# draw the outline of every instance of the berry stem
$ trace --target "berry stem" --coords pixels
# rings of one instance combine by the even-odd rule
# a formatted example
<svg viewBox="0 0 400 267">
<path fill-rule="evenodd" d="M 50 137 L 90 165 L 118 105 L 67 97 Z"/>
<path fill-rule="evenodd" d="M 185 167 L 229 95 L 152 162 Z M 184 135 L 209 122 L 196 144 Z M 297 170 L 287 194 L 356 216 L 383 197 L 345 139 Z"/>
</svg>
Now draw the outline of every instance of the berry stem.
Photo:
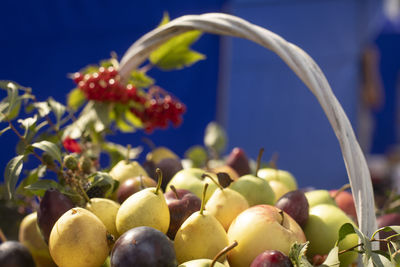
<svg viewBox="0 0 400 267">
<path fill-rule="evenodd" d="M 203 213 L 205 206 L 205 204 L 206 200 L 205 202 L 207 187 L 208 189 L 208 184 L 207 182 L 204 186 L 202 194 L 202 198 L 201 207 L 199 213 L 201 215 L 203 215 Z"/>
<path fill-rule="evenodd" d="M 220 257 L 224 255 L 238 245 L 238 243 L 235 239 L 232 244 L 226 247 L 219 252 L 213 259 L 212 264 L 211 262 L 210 267 L 214 267 L 215 264 Z"/>
<path fill-rule="evenodd" d="M 203 179 L 207 177 L 213 181 L 221 190 L 224 190 L 224 188 L 216 181 L 215 180 L 210 174 L 205 173 L 201 175 L 203 176 L 202 177 Z"/>
<path fill-rule="evenodd" d="M 260 148 L 257 159 L 257 165 L 255 175 L 256 177 L 260 168 L 261 163 L 261 159 L 264 152 L 264 148 Z"/>
<path fill-rule="evenodd" d="M 163 177 L 161 169 L 157 168 L 156 170 L 157 178 L 158 176 L 158 181 L 156 189 L 155 194 L 158 194 L 159 189 L 161 188 L 162 180 Z"/>
<path fill-rule="evenodd" d="M 178 200 L 180 199 L 179 195 L 174 185 L 170 185 L 171 190 L 173 191 L 175 195 Z"/>
<path fill-rule="evenodd" d="M 84 198 L 86 202 L 91 203 L 91 201 L 86 192 L 79 181 L 77 181 L 77 185 L 80 190 L 81 191 Z"/>
</svg>

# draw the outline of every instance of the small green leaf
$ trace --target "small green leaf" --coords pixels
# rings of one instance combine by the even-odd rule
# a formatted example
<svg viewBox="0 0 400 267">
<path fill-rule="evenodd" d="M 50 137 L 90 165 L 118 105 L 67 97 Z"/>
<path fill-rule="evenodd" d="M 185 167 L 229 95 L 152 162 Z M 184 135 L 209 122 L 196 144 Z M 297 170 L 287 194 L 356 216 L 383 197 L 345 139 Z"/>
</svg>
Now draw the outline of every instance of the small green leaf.
<svg viewBox="0 0 400 267">
<path fill-rule="evenodd" d="M 312 267 L 312 265 L 307 259 L 305 254 L 306 254 L 307 249 L 309 242 L 308 240 L 306 243 L 299 244 L 297 242 L 292 245 L 289 252 L 289 258 L 292 262 L 295 267 Z"/>
<path fill-rule="evenodd" d="M 19 118 L 18 123 L 20 123 L 25 130 L 24 137 L 25 138 L 26 138 L 30 129 L 33 129 L 30 127 L 34 126 L 37 121 L 37 115 L 35 114 L 34 116 L 29 118 L 24 119 L 20 119 Z"/>
<path fill-rule="evenodd" d="M 42 150 L 52 157 L 54 159 L 60 162 L 61 163 L 62 161 L 61 156 L 61 152 L 57 145 L 51 142 L 45 140 L 43 141 L 32 144 L 32 147 L 37 148 Z"/>
<path fill-rule="evenodd" d="M 202 146 L 198 145 L 197 145 L 189 148 L 185 153 L 185 158 L 187 158 L 191 160 L 193 165 L 191 166 L 196 167 L 202 167 L 204 166 L 206 162 L 208 157 L 207 152 Z"/>
<path fill-rule="evenodd" d="M 25 187 L 25 189 L 30 191 L 34 194 L 39 196 L 43 196 L 46 190 L 53 188 L 58 190 L 63 194 L 74 197 L 78 196 L 76 193 L 72 192 L 66 188 L 55 181 L 54 180 L 46 179 L 41 179 L 36 182 Z"/>
<path fill-rule="evenodd" d="M 0 131 L 0 136 L 6 132 L 7 131 L 11 129 L 11 127 L 9 126 L 1 130 Z"/>
<path fill-rule="evenodd" d="M 210 122 L 207 126 L 205 131 L 204 140 L 204 145 L 219 155 L 224 152 L 226 148 L 227 140 L 227 136 L 226 132 L 222 126 L 215 122 Z"/>
<path fill-rule="evenodd" d="M 101 188 L 105 193 L 105 197 L 109 196 L 113 193 L 117 186 L 116 182 L 108 173 L 102 172 L 97 172 L 88 177 L 88 183 L 89 181 L 91 187 L 87 188 L 86 192 L 88 191 L 95 186 Z"/>
<path fill-rule="evenodd" d="M 106 126 L 110 124 L 110 114 L 109 116 L 110 111 L 110 107 L 108 104 L 104 103 L 94 102 L 94 103 L 93 107 L 97 115 L 98 119 L 99 120 L 100 120 L 102 124 Z"/>
<path fill-rule="evenodd" d="M 31 91 L 31 88 L 26 87 L 19 84 L 13 81 L 7 80 L 0 80 L 0 89 L 8 90 L 11 87 L 20 88 L 25 90 L 26 91 Z"/>
<path fill-rule="evenodd" d="M 147 75 L 146 74 L 145 72 L 134 70 L 135 71 L 131 72 L 130 80 L 129 80 L 135 87 L 140 88 L 147 88 L 154 84 L 155 83 L 154 79 L 153 79 Z"/>
<path fill-rule="evenodd" d="M 339 249 L 336 245 L 329 253 L 326 259 L 322 264 L 321 267 L 335 267 L 340 266 L 339 255 L 338 257 Z"/>
<path fill-rule="evenodd" d="M 7 165 L 5 170 L 4 177 L 5 182 L 8 194 L 10 199 L 12 199 L 14 194 L 16 185 L 18 181 L 20 173 L 21 173 L 23 165 L 23 161 L 24 155 L 19 155 L 10 160 Z"/>
<path fill-rule="evenodd" d="M 8 108 L 5 114 L 8 120 L 11 120 L 17 117 L 19 113 L 21 105 L 21 98 L 19 97 L 19 93 L 18 89 L 14 84 L 10 83 L 7 85 L 9 86 L 7 91 L 8 95 L 6 99 L 5 100 L 7 104 L 8 102 Z"/>
<path fill-rule="evenodd" d="M 110 165 L 113 166 L 121 160 L 126 159 L 128 152 L 127 148 L 124 146 L 114 143 L 110 142 L 106 142 L 102 144 L 102 149 L 109 154 L 110 158 Z M 129 153 L 128 158 L 131 160 L 138 158 L 143 149 L 141 148 L 143 147 L 132 147 L 129 149 Z"/>
<path fill-rule="evenodd" d="M 339 237 L 337 243 L 340 243 L 347 235 L 356 233 L 355 228 L 352 223 L 347 223 L 343 225 L 342 225 L 340 229 L 339 230 Z"/>
<path fill-rule="evenodd" d="M 189 31 L 172 38 L 160 46 L 155 50 L 151 53 L 149 58 L 150 62 L 158 67 L 163 70 L 181 69 L 181 68 L 189 66 L 197 62 L 197 61 L 205 59 L 204 55 L 195 51 L 190 50 L 190 46 L 201 36 L 201 32 L 196 30 L 192 31 Z"/>
<path fill-rule="evenodd" d="M 79 88 L 75 88 L 68 94 L 67 99 L 67 105 L 73 109 L 74 110 L 76 110 L 83 105 L 86 99 L 84 94 Z"/>
<path fill-rule="evenodd" d="M 46 102 L 38 102 L 33 104 L 34 106 L 38 111 L 40 117 L 44 117 L 50 113 L 51 109 L 48 103 Z"/>
<path fill-rule="evenodd" d="M 134 114 L 129 110 L 126 110 L 125 115 L 126 120 L 134 126 L 134 127 L 138 128 L 142 128 L 143 126 L 143 124 L 141 120 Z"/>
<path fill-rule="evenodd" d="M 55 115 L 56 119 L 56 128 L 59 129 L 60 123 L 60 121 L 66 110 L 66 107 L 52 98 L 50 97 L 48 100 L 49 105 L 51 109 Z"/>
</svg>

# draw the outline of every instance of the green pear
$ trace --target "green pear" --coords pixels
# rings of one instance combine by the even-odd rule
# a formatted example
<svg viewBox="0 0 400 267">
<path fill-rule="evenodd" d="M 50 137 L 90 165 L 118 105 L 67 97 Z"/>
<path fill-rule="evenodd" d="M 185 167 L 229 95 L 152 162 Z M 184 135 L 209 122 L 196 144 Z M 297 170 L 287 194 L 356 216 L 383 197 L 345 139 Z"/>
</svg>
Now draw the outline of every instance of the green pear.
<svg viewBox="0 0 400 267">
<path fill-rule="evenodd" d="M 291 191 L 285 184 L 277 180 L 272 180 L 268 182 L 273 191 L 275 196 L 274 203 L 276 203 L 282 196 Z"/>
<path fill-rule="evenodd" d="M 224 188 L 218 184 L 219 188 L 215 190 L 210 198 L 205 205 L 205 209 L 217 219 L 222 225 L 226 231 L 227 231 L 232 221 L 243 211 L 249 207 L 249 205 L 247 201 L 241 194 L 234 190 L 229 188 Z"/>
<path fill-rule="evenodd" d="M 208 259 L 195 259 L 197 260 L 192 260 L 181 264 L 177 267 L 210 267 L 213 261 L 214 260 Z M 226 267 L 224 264 L 217 262 L 215 262 L 214 267 Z"/>
<path fill-rule="evenodd" d="M 335 244 L 338 239 L 338 232 L 341 226 L 346 223 L 354 223 L 341 209 L 336 206 L 328 204 L 319 204 L 310 209 L 309 217 L 305 226 L 304 230 L 307 240 L 310 241 L 307 251 L 307 256 L 312 257 L 317 254 L 322 255 L 328 254 Z M 349 234 L 344 240 L 339 243 L 339 251 L 341 251 L 352 247 L 358 244 L 358 236 L 355 234 Z M 346 253 L 339 255 L 340 266 L 346 267 L 357 259 L 357 252 L 346 252 Z"/>
<path fill-rule="evenodd" d="M 56 265 L 52 259 L 47 245 L 44 240 L 37 225 L 37 213 L 35 212 L 26 216 L 21 222 L 19 229 L 19 240 L 22 244 L 26 246 L 31 253 L 37 267 L 56 267 Z"/>
<path fill-rule="evenodd" d="M 165 147 L 158 147 L 154 149 L 146 155 L 146 161 L 152 161 L 155 165 L 159 163 L 162 160 L 168 158 L 179 159 L 179 158 L 174 152 L 169 149 Z"/>
<path fill-rule="evenodd" d="M 286 185 L 286 186 L 289 190 L 290 191 L 296 190 L 298 187 L 295 177 L 289 172 L 285 170 L 282 170 L 274 168 L 263 168 L 259 170 L 258 169 L 257 176 L 264 179 L 268 181 L 277 181 L 281 182 Z"/>
<path fill-rule="evenodd" d="M 119 235 L 117 230 L 116 227 L 116 216 L 118 211 L 120 207 L 120 204 L 114 201 L 108 199 L 102 198 L 93 198 L 87 203 L 85 208 L 87 209 L 97 216 L 103 223 L 106 227 L 108 232 L 110 233 L 117 239 Z"/>
<path fill-rule="evenodd" d="M 145 176 L 149 176 L 147 173 L 140 164 L 136 161 L 134 161 L 130 162 L 125 160 L 121 160 L 111 169 L 109 173 L 111 177 L 115 180 L 116 180 L 121 184 L 126 180 L 129 178 L 139 176 L 141 175 Z"/>
<path fill-rule="evenodd" d="M 110 248 L 109 247 L 107 230 L 103 223 L 91 212 L 85 209 L 77 207 L 78 208 L 73 208 L 64 213 L 56 222 L 52 229 L 49 240 L 49 247 L 50 253 L 55 263 L 60 267 L 97 267 L 102 265 L 108 256 Z"/>
<path fill-rule="evenodd" d="M 206 182 L 210 185 L 206 195 L 206 201 L 209 199 L 217 187 L 217 185 L 211 181 L 209 177 L 202 178 L 204 173 L 208 174 L 217 180 L 217 176 L 215 174 L 206 172 L 204 170 L 197 168 L 191 168 L 187 169 L 184 169 L 175 174 L 166 187 L 166 191 L 170 191 L 170 185 L 174 185 L 175 188 L 180 189 L 185 189 L 190 191 L 201 199 L 202 197 L 202 191 Z"/>
<path fill-rule="evenodd" d="M 335 200 L 331 197 L 329 191 L 327 190 L 313 190 L 305 193 L 305 195 L 308 201 L 309 205 L 310 208 L 320 204 L 328 204 L 336 206 Z"/>
<path fill-rule="evenodd" d="M 229 187 L 243 195 L 248 202 L 250 207 L 255 205 L 262 204 L 268 204 L 272 205 L 275 201 L 275 195 L 272 189 L 267 181 L 261 178 L 248 174 L 250 175 L 245 175 L 241 177 L 237 180 L 232 183 Z"/>
<path fill-rule="evenodd" d="M 159 177 L 157 187 L 146 188 L 132 195 L 121 204 L 116 217 L 116 227 L 119 234 L 121 235 L 132 228 L 140 226 L 147 226 L 152 227 L 164 233 L 167 233 L 170 222 L 170 215 L 168 206 L 164 197 L 164 195 L 160 188 L 162 180 L 161 170 L 157 169 L 157 173 Z"/>
<path fill-rule="evenodd" d="M 186 219 L 186 220 L 177 231 L 174 241 L 174 246 L 178 262 L 181 263 L 197 259 L 212 259 L 224 248 L 228 245 L 228 239 L 227 234 L 224 228 L 216 218 L 208 212 L 204 210 L 206 193 L 208 184 L 207 183 L 204 187 L 202 199 L 202 203 L 200 211 L 194 213 Z M 220 260 L 223 262 L 224 258 Z"/>
</svg>

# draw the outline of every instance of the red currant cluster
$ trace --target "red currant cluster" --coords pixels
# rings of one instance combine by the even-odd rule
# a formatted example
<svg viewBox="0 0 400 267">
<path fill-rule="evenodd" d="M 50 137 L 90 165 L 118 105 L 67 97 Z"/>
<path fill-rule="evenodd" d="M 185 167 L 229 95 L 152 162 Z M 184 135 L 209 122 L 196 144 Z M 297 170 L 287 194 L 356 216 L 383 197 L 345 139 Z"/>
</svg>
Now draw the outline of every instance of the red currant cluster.
<svg viewBox="0 0 400 267">
<path fill-rule="evenodd" d="M 85 95 L 87 99 L 92 100 L 103 102 L 115 102 L 125 104 L 132 100 L 143 104 L 146 102 L 146 98 L 137 94 L 137 89 L 130 84 L 126 85 L 121 84 L 119 81 L 118 71 L 112 67 L 105 68 L 101 66 L 98 71 L 93 73 L 84 75 L 78 72 L 73 75 L 73 81 L 77 84 L 79 88 Z"/>
<path fill-rule="evenodd" d="M 146 132 L 151 133 L 154 129 L 159 128 L 166 129 L 170 123 L 176 127 L 180 125 L 182 121 L 182 115 L 186 110 L 185 105 L 176 99 L 172 97 L 169 93 L 158 87 L 153 87 L 147 92 L 138 90 L 131 84 L 123 85 L 120 81 L 118 71 L 112 67 L 105 68 L 101 66 L 96 73 L 84 74 L 78 72 L 73 75 L 73 79 L 87 99 L 102 102 L 109 102 L 127 104 L 131 101 L 141 104 L 142 108 L 137 108 L 138 105 L 130 109 L 132 113 L 136 115 L 142 122 Z"/>
<path fill-rule="evenodd" d="M 180 125 L 182 121 L 182 114 L 187 110 L 184 104 L 174 99 L 168 94 L 163 97 L 152 98 L 149 103 L 143 111 L 131 110 L 134 114 L 142 120 L 146 132 L 150 133 L 156 128 L 160 128 L 164 129 L 168 127 L 169 121 L 176 127 Z"/>
</svg>

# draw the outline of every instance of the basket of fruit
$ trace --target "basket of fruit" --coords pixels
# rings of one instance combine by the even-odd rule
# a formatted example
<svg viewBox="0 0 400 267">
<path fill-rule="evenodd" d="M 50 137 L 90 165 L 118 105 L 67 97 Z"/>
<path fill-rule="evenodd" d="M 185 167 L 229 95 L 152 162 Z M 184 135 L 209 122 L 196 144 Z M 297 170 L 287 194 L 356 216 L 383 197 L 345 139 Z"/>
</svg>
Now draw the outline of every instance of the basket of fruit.
<svg viewBox="0 0 400 267">
<path fill-rule="evenodd" d="M 1 103 L 2 121 L 9 125 L 1 132 L 13 131 L 21 138 L 17 148 L 19 155 L 11 159 L 5 170 L 5 188 L 9 198 L 20 204 L 30 200 L 30 209 L 38 211 L 25 217 L 20 226 L 20 240 L 28 248 L 28 252 L 17 243 L 4 242 L 0 248 L 0 266 L 8 262 L 22 260 L 22 266 L 118 266 L 312 266 L 311 262 L 325 266 L 348 266 L 357 260 L 357 255 L 361 253 L 363 265 L 386 266 L 395 264 L 397 246 L 394 241 L 395 234 L 384 240 L 377 239 L 379 231 L 400 231 L 395 226 L 377 229 L 373 194 L 369 171 L 366 162 L 347 117 L 319 67 L 303 50 L 268 30 L 227 14 L 211 13 L 185 16 L 164 23 L 135 42 L 119 62 L 115 57 L 96 66 L 90 66 L 72 76 L 78 87 L 69 94 L 67 107 L 52 99 L 40 102 L 34 97 L 30 89 L 9 81 L 1 81 L 0 85 L 8 94 Z M 346 167 L 356 208 L 357 224 L 335 205 L 323 204 L 324 192 L 313 192 L 308 195 L 297 189 L 296 181 L 291 174 L 272 167 L 260 169 L 261 152 L 253 175 L 248 165 L 244 169 L 235 162 L 242 152 L 213 164 L 203 159 L 209 157 L 204 149 L 191 149 L 189 164 L 183 164 L 173 152 L 165 148 L 155 149 L 148 155 L 144 166 L 133 160 L 140 152 L 139 148 L 126 147 L 106 141 L 104 136 L 114 128 L 127 131 L 139 128 L 149 131 L 171 125 L 179 126 L 185 107 L 179 100 L 166 91 L 154 85 L 154 81 L 146 75 L 143 65 L 147 60 L 163 68 L 177 68 L 191 64 L 202 57 L 188 49 L 202 32 L 248 39 L 276 53 L 294 72 L 317 98 L 337 137 Z M 215 123 L 208 126 L 206 138 L 211 153 L 217 153 L 222 130 Z M 276 180 L 285 184 L 290 192 L 278 197 L 270 185 Z M 109 170 L 100 167 L 99 156 L 103 151 L 109 153 L 112 160 Z M 25 163 L 29 157 L 37 161 L 37 166 L 20 178 Z M 34 115 L 24 119 L 18 117 L 21 105 Z M 168 60 L 172 47 L 184 54 Z M 387 245 L 387 250 L 377 250 L 378 241 Z M 44 174 L 51 172 L 56 176 L 52 179 L 45 179 Z M 17 123 L 23 130 L 17 129 Z"/>
</svg>

